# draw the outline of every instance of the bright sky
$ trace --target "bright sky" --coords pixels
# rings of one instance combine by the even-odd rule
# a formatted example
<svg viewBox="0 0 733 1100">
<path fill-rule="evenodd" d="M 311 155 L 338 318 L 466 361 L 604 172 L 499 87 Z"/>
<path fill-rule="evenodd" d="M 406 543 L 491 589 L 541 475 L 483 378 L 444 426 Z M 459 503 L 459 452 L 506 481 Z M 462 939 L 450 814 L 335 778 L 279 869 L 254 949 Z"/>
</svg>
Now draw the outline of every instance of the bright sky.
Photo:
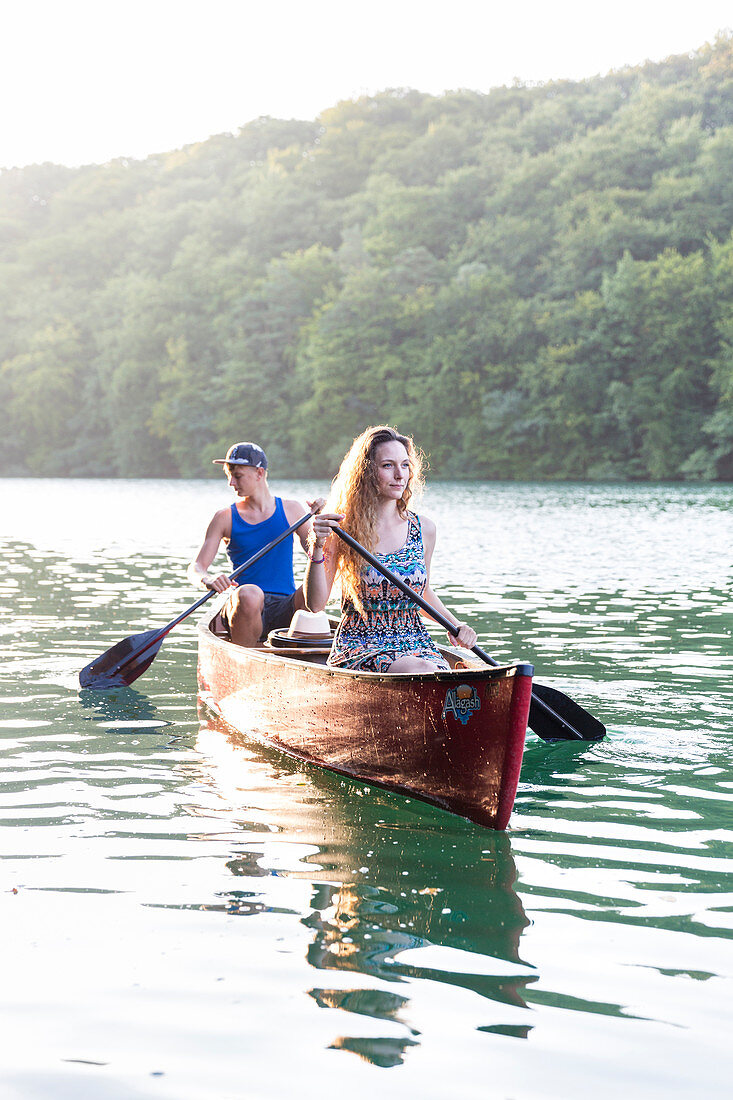
<svg viewBox="0 0 733 1100">
<path fill-rule="evenodd" d="M 45 161 L 74 165 L 167 151 L 221 132 L 231 132 L 258 116 L 309 119 L 340 100 L 393 87 L 410 87 L 435 94 L 461 87 L 484 91 L 515 80 L 538 81 L 586 76 L 694 50 L 733 24 L 731 0 L 618 0 L 597 5 L 590 0 L 330 0 L 28 0 L 3 0 L 0 45 L 0 101 L 4 105 L 0 137 L 0 168 Z"/>
</svg>

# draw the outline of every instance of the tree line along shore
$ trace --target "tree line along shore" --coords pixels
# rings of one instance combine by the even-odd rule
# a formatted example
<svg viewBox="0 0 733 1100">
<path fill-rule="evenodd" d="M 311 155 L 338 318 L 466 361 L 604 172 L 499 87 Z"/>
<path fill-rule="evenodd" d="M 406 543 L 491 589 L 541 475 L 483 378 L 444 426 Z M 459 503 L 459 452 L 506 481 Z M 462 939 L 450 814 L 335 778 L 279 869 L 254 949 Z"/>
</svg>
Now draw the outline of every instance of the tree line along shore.
<svg viewBox="0 0 733 1100">
<path fill-rule="evenodd" d="M 369 424 L 388 422 L 413 435 L 427 455 L 433 476 L 497 479 L 732 480 L 733 476 L 733 41 L 728 33 L 693 53 L 588 79 L 432 95 L 401 89 L 338 104 L 313 121 L 262 119 L 176 152 L 74 169 L 48 164 L 0 172 L 0 475 L 215 477 L 210 459 L 233 441 L 252 438 L 266 447 L 273 475 L 331 477 L 352 438 Z"/>
</svg>

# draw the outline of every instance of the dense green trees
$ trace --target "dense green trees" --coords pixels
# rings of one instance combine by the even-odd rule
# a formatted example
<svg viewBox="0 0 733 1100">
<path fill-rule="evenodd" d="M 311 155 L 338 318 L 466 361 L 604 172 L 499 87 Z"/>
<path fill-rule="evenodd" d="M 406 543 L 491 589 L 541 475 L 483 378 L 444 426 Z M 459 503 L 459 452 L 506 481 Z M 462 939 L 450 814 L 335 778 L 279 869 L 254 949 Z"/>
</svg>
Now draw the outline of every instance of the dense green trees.
<svg viewBox="0 0 733 1100">
<path fill-rule="evenodd" d="M 694 54 L 586 80 L 432 96 L 401 89 L 337 105 L 312 122 L 259 119 L 240 130 L 167 155 L 71 170 L 48 164 L 0 173 L 0 474 L 23 474 L 49 468 L 68 475 L 197 476 L 212 474 L 211 457 L 234 439 L 256 438 L 268 449 L 274 474 L 331 475 L 351 438 L 369 422 L 389 421 L 417 435 L 436 475 L 501 478 L 733 479 L 733 42 L 725 36 Z"/>
</svg>

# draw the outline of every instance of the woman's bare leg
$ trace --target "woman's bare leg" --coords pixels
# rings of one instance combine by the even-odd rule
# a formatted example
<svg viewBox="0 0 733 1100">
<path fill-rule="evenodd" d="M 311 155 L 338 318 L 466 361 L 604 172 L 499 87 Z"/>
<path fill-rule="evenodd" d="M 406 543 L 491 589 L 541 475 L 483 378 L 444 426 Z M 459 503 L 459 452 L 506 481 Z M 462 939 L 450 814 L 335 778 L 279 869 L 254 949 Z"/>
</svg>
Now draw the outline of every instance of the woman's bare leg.
<svg viewBox="0 0 733 1100">
<path fill-rule="evenodd" d="M 403 673 L 424 674 L 434 672 L 438 670 L 438 666 L 434 663 L 424 659 L 409 655 L 405 655 L 396 659 L 389 667 L 388 673 Z"/>
</svg>

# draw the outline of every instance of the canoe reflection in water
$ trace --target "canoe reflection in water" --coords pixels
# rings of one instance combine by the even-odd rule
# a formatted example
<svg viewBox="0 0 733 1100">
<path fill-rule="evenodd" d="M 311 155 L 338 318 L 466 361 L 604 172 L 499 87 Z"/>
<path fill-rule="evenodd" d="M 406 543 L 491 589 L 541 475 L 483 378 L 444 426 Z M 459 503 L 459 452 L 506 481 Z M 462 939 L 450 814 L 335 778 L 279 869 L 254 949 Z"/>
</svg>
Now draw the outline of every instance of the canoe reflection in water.
<svg viewBox="0 0 733 1100">
<path fill-rule="evenodd" d="M 201 707 L 198 748 L 212 779 L 233 809 L 240 808 L 244 828 L 242 849 L 226 865 L 241 885 L 253 879 L 250 892 L 234 886 L 222 900 L 227 913 L 273 912 L 264 899 L 262 877 L 272 874 L 273 842 L 289 852 L 290 866 L 284 870 L 277 855 L 277 874 L 312 882 L 311 911 L 300 919 L 313 932 L 306 959 L 315 969 L 335 976 L 307 991 L 320 1007 L 396 1024 L 405 1030 L 401 1036 L 338 1035 L 331 1044 L 383 1067 L 400 1064 L 407 1050 L 421 1041 L 410 1019 L 411 992 L 425 979 L 473 991 L 492 1004 L 479 1029 L 523 1037 L 529 1032 L 523 988 L 538 979 L 535 971 L 519 959 L 520 934 L 529 923 L 514 885 L 516 870 L 507 834 L 483 829 L 436 808 L 296 762 L 245 737 Z M 264 840 L 253 840 L 253 822 L 266 822 Z M 378 983 L 364 987 L 364 977 Z"/>
</svg>

